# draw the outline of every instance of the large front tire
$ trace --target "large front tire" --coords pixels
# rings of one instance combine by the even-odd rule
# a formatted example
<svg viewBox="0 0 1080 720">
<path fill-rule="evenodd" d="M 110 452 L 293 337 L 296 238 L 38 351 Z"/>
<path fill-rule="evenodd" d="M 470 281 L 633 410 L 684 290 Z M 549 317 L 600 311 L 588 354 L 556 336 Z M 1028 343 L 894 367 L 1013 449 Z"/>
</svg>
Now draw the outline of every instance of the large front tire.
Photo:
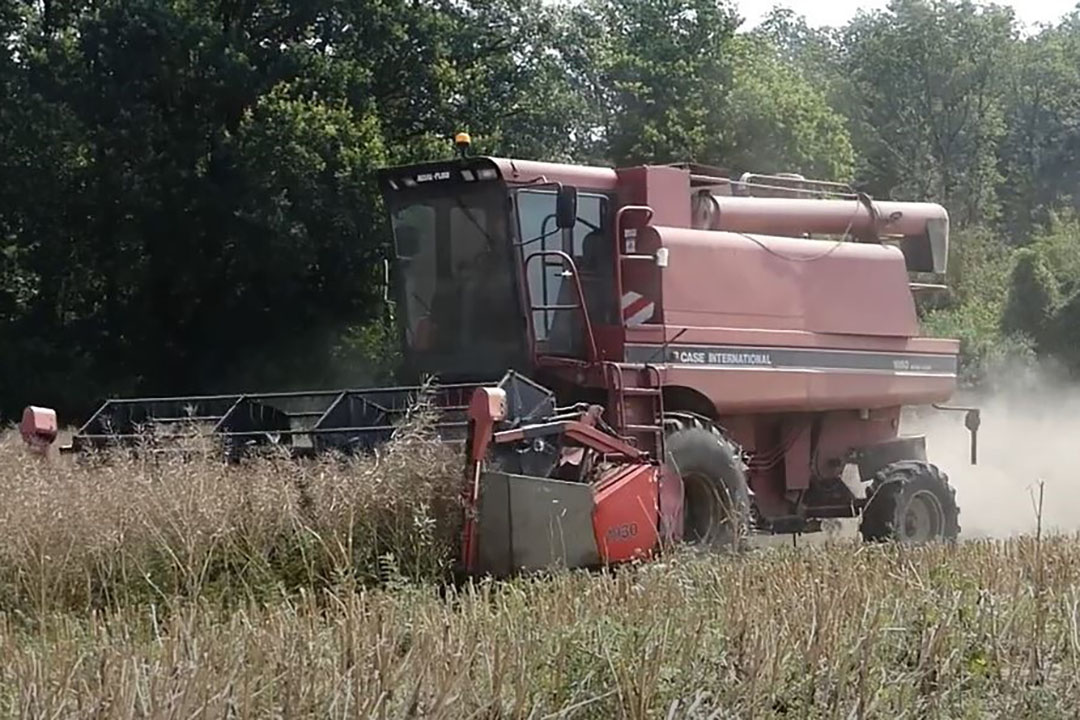
<svg viewBox="0 0 1080 720">
<path fill-rule="evenodd" d="M 695 546 L 711 549 L 741 548 L 748 537 L 750 510 L 749 488 L 737 450 L 723 436 L 704 427 L 690 427 L 676 430 L 666 440 L 667 460 L 683 480 L 683 541 Z"/>
<path fill-rule="evenodd" d="M 946 474 L 932 464 L 919 461 L 902 461 L 888 465 L 874 476 L 868 492 L 869 500 L 863 512 L 859 531 L 866 542 L 897 542 L 914 545 L 940 541 L 955 541 L 960 531 L 958 520 L 959 510 L 955 497 L 955 489 L 950 485 Z"/>
</svg>

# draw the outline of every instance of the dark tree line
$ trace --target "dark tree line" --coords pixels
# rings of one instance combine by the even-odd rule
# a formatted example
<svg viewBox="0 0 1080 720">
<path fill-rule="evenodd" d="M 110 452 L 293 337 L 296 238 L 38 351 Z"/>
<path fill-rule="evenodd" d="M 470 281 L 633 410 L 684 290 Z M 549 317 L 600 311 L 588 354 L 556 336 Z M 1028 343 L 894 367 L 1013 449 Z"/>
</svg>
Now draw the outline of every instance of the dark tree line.
<svg viewBox="0 0 1080 720">
<path fill-rule="evenodd" d="M 0 0 L 0 411 L 10 414 L 30 400 L 81 413 L 104 394 L 188 392 L 379 381 L 391 362 L 380 296 L 381 248 L 387 236 L 370 173 L 381 165 L 447 156 L 454 131 L 469 130 L 479 152 L 586 163 L 692 160 L 740 169 L 791 171 L 854 181 L 875 196 L 940 200 L 954 216 L 951 298 L 926 312 L 927 329 L 963 337 L 966 369 L 976 380 L 1001 353 L 1045 354 L 1079 366 L 1080 304 L 1075 288 L 1080 269 L 1080 17 L 1022 38 L 1008 9 L 939 0 L 895 0 L 887 10 L 861 15 L 842 28 L 816 30 L 783 11 L 749 34 L 732 7 L 721 0 L 589 0 L 562 6 L 536 0 L 38 0 Z"/>
</svg>

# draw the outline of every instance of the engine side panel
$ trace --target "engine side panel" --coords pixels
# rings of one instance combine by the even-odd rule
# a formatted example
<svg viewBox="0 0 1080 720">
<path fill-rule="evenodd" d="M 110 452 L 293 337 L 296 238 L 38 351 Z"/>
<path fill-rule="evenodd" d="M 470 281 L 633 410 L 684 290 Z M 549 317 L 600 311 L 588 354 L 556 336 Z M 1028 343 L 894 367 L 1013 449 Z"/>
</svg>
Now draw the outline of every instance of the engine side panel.
<svg viewBox="0 0 1080 720">
<path fill-rule="evenodd" d="M 650 226 L 636 231 L 636 250 L 647 255 L 662 248 L 668 250 L 667 267 L 648 269 L 657 282 L 636 284 L 631 289 L 655 302 L 658 310 L 646 324 L 627 328 L 620 360 L 631 364 L 650 363 L 662 368 L 664 385 L 691 388 L 710 400 L 719 414 L 810 411 L 885 407 L 945 401 L 956 389 L 958 341 L 921 337 L 903 254 L 897 248 L 865 243 L 814 241 Z"/>
<path fill-rule="evenodd" d="M 663 323 L 702 327 L 742 327 L 890 337 L 913 337 L 920 334 L 904 256 L 898 248 L 870 243 L 813 241 L 794 238 L 652 226 L 640 232 L 642 249 L 655 244 L 668 250 L 668 265 L 662 272 Z"/>
</svg>

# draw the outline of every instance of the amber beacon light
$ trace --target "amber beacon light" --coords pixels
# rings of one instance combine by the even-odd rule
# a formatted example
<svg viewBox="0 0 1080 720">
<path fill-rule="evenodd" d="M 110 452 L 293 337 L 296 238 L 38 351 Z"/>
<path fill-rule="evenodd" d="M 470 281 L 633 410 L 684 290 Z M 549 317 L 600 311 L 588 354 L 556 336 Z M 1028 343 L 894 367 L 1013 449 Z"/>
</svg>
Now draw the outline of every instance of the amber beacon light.
<svg viewBox="0 0 1080 720">
<path fill-rule="evenodd" d="M 461 156 L 465 156 L 471 144 L 471 138 L 469 134 L 465 132 L 460 132 L 455 135 L 455 144 Z"/>
</svg>

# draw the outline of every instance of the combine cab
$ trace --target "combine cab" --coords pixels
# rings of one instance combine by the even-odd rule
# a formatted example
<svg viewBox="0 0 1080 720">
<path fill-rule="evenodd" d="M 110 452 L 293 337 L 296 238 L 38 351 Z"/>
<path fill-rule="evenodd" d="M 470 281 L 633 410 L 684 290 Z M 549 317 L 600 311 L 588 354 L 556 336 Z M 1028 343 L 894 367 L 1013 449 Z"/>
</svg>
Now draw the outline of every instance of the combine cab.
<svg viewBox="0 0 1080 720">
<path fill-rule="evenodd" d="M 877 202 L 843 185 L 789 175 L 729 177 L 719 169 L 691 165 L 600 168 L 462 155 L 452 160 L 383 170 L 378 174 L 393 229 L 392 283 L 408 379 L 436 376 L 435 405 L 443 410 L 439 435 L 464 447 L 467 513 L 461 560 L 467 570 L 500 575 L 559 564 L 580 567 L 648 557 L 667 541 L 728 548 L 751 533 L 813 532 L 828 518 L 860 517 L 863 538 L 914 543 L 957 538 L 959 509 L 945 473 L 928 461 L 924 437 L 900 435 L 901 407 L 944 403 L 956 388 L 958 341 L 920 337 L 914 295 L 942 287 L 948 247 L 948 215 L 935 203 Z M 75 435 L 70 450 L 169 436 L 177 426 L 222 438 L 230 456 L 272 442 L 302 456 L 328 450 L 364 452 L 386 440 L 419 391 L 418 384 L 400 387 L 323 392 L 108 401 Z M 55 415 L 33 407 L 23 433 L 39 449 L 55 436 Z M 978 410 L 966 409 L 974 456 Z"/>
</svg>

